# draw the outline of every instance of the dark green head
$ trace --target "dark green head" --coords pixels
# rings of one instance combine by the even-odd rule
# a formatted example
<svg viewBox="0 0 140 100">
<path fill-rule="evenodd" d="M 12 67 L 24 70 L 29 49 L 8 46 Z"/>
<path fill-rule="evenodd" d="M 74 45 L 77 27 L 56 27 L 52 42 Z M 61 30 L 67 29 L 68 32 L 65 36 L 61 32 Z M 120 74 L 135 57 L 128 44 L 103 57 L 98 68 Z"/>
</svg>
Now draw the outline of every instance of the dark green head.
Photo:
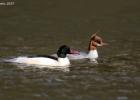
<svg viewBox="0 0 140 100">
<path fill-rule="evenodd" d="M 57 56 L 61 58 L 65 58 L 67 54 L 71 54 L 71 51 L 69 47 L 65 45 L 64 45 L 60 46 L 60 47 L 57 52 Z"/>
</svg>

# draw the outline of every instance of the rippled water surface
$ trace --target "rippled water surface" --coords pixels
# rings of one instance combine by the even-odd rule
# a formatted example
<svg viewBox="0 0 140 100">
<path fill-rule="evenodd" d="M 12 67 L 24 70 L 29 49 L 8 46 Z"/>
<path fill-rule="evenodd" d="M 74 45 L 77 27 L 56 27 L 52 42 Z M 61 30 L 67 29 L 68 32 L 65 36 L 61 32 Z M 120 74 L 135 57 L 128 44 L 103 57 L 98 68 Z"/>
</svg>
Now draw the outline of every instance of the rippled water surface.
<svg viewBox="0 0 140 100">
<path fill-rule="evenodd" d="M 140 0 L 107 0 L 103 1 L 99 0 L 33 0 L 9 0 L 15 3 L 12 5 L 4 5 L 0 4 L 0 53 L 1 59 L 17 56 L 40 54 L 51 54 L 56 52 L 58 47 L 63 44 L 66 44 L 81 51 L 86 51 L 87 49 L 89 38 L 91 34 L 97 31 L 101 31 L 98 33 L 103 39 L 103 40 L 109 44 L 108 46 L 98 48 L 99 58 L 98 60 L 99 64 L 94 64 L 86 60 L 78 61 L 71 61 L 71 65 L 69 69 L 62 70 L 58 69 L 55 70 L 46 68 L 40 69 L 33 66 L 25 67 L 21 65 L 16 65 L 8 63 L 4 63 L 0 60 L 0 100 L 70 100 L 140 100 L 140 27 L 140 6 L 139 8 Z"/>
</svg>

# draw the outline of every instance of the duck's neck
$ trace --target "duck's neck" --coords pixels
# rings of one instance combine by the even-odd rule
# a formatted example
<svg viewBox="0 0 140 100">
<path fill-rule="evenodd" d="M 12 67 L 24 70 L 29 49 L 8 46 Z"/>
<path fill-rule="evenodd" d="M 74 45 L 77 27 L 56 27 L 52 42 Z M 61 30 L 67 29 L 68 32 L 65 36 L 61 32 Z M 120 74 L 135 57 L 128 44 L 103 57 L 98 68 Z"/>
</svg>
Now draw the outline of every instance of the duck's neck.
<svg viewBox="0 0 140 100">
<path fill-rule="evenodd" d="M 97 46 L 95 41 L 91 40 L 90 40 L 88 48 L 88 51 L 92 50 L 96 50 L 96 48 Z"/>
<path fill-rule="evenodd" d="M 97 43 L 95 41 L 91 40 L 90 39 L 88 50 L 88 58 L 93 59 L 99 58 L 98 57 L 98 53 L 96 47 L 97 47 Z"/>
<path fill-rule="evenodd" d="M 59 56 L 58 61 L 61 66 L 65 66 L 70 65 L 70 62 L 68 58 L 67 57 L 63 58 L 60 58 Z"/>
</svg>

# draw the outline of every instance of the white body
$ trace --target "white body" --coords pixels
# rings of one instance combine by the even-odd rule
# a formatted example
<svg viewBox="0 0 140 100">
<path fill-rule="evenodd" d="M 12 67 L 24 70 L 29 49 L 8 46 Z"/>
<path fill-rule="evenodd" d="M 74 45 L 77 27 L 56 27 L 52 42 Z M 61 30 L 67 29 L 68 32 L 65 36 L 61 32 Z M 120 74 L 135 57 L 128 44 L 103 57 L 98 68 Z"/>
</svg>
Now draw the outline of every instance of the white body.
<svg viewBox="0 0 140 100">
<path fill-rule="evenodd" d="M 85 59 L 87 59 L 85 58 L 92 60 L 90 61 L 94 60 L 93 61 L 97 59 L 98 58 L 98 54 L 97 50 L 91 50 L 87 53 L 88 52 L 79 52 L 79 54 L 67 54 L 67 57 L 71 60 Z M 55 54 L 51 55 L 57 57 L 57 55 Z"/>
<path fill-rule="evenodd" d="M 45 67 L 46 65 L 46 67 L 49 66 L 59 66 L 57 67 L 62 66 L 66 66 L 70 65 L 70 62 L 68 58 L 67 57 L 65 58 L 58 58 L 58 60 L 53 59 L 44 57 L 32 57 L 34 58 L 26 57 L 16 57 L 18 58 L 9 59 L 11 60 L 6 60 L 6 62 L 18 63 L 32 65 L 41 65 Z"/>
<path fill-rule="evenodd" d="M 97 50 L 90 50 L 87 56 L 89 59 L 97 59 L 98 58 L 98 54 Z"/>
</svg>

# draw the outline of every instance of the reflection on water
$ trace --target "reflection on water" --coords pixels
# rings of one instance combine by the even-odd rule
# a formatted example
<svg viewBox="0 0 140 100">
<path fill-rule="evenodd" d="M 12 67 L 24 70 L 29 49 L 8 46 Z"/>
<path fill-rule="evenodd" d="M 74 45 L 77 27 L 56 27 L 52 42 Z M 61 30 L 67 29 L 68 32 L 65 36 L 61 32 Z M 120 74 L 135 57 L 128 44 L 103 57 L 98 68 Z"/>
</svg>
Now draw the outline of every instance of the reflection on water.
<svg viewBox="0 0 140 100">
<path fill-rule="evenodd" d="M 61 69 L 56 70 L 45 68 L 40 69 L 34 66 L 26 67 L 22 65 L 15 65 L 7 63 L 0 62 L 0 100 L 39 100 L 37 99 L 45 100 L 112 100 L 139 100 L 140 85 L 140 68 L 139 70 L 140 62 L 140 42 L 139 37 L 140 30 L 139 28 L 140 24 L 139 1 L 123 0 L 111 1 L 113 0 L 99 1 L 95 0 L 91 1 L 80 0 L 74 1 L 68 1 L 62 0 L 58 1 L 54 0 L 43 0 L 39 1 L 27 0 L 22 1 L 15 1 L 15 6 L 0 6 L 0 53 L 1 59 L 6 58 L 13 56 L 22 56 L 36 54 L 51 54 L 56 53 L 57 49 L 60 45 L 65 44 L 82 51 L 86 51 L 88 44 L 90 35 L 98 30 L 102 31 L 98 34 L 103 37 L 104 41 L 108 42 L 110 44 L 107 46 L 98 48 L 99 55 L 98 64 L 93 64 L 86 60 L 75 61 L 71 61 L 71 66 L 69 67 L 69 71 L 59 70 Z"/>
</svg>

